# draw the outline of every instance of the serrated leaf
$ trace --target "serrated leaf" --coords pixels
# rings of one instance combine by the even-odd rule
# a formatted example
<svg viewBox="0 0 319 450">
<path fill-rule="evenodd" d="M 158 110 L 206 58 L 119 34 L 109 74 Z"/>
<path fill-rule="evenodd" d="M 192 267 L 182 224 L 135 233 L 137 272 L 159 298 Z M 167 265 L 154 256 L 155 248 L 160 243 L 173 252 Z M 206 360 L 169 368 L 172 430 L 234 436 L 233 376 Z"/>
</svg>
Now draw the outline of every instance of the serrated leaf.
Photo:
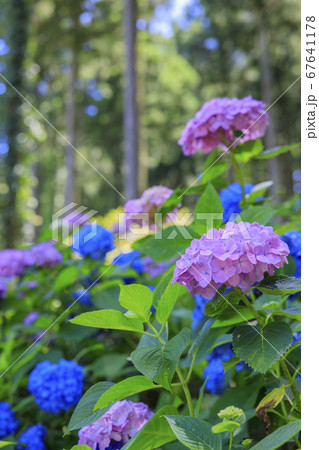
<svg viewBox="0 0 319 450">
<path fill-rule="evenodd" d="M 177 410 L 174 406 L 166 405 L 157 412 L 126 444 L 122 448 L 122 450 L 151 450 L 156 449 L 167 443 L 175 440 L 176 438 L 164 416 L 166 414 L 178 414 Z"/>
<path fill-rule="evenodd" d="M 151 257 L 154 261 L 159 262 L 167 261 L 171 259 L 179 256 L 179 253 L 183 253 L 190 244 L 193 239 L 198 236 L 190 226 L 171 226 L 170 227 L 163 229 L 161 237 L 155 234 L 147 236 L 133 243 L 132 247 L 137 250 L 138 250 L 143 254 Z"/>
<path fill-rule="evenodd" d="M 281 447 L 285 443 L 298 433 L 300 432 L 301 426 L 301 422 L 299 419 L 298 421 L 290 423 L 281 427 L 252 447 L 251 446 L 250 450 L 274 450 Z"/>
<path fill-rule="evenodd" d="M 237 356 L 242 360 L 249 364 L 250 367 L 259 372 L 264 373 L 283 355 L 292 343 L 292 333 L 288 324 L 284 322 L 273 322 L 268 324 L 262 329 L 258 326 L 245 325 L 237 327 L 233 334 L 233 348 Z"/>
<path fill-rule="evenodd" d="M 203 343 L 207 338 L 211 330 L 213 324 L 215 320 L 214 318 L 207 318 L 207 319 L 202 327 L 198 333 L 191 346 L 188 353 L 188 356 L 193 357 L 193 356 L 195 352 Z"/>
<path fill-rule="evenodd" d="M 213 427 L 212 429 L 213 433 L 218 433 L 227 432 L 232 433 L 236 428 L 240 427 L 240 423 L 233 421 L 224 421 L 226 422 L 222 422 L 214 426 Z"/>
<path fill-rule="evenodd" d="M 190 330 L 185 328 L 181 332 L 174 337 L 165 344 L 152 345 L 139 348 L 132 352 L 131 357 L 133 363 L 137 370 L 150 379 L 165 387 L 166 389 L 171 390 L 170 384 L 178 364 L 181 355 L 188 344 L 190 339 Z"/>
<path fill-rule="evenodd" d="M 70 322 L 79 325 L 97 328 L 112 329 L 132 331 L 143 331 L 143 322 L 139 319 L 135 317 L 124 316 L 122 312 L 114 310 L 101 310 L 99 311 L 86 312 L 70 320 Z"/>
<path fill-rule="evenodd" d="M 301 281 L 299 278 L 289 277 L 282 275 L 275 275 L 266 278 L 259 283 L 257 289 L 263 293 L 273 295 L 290 295 L 299 292 L 301 289 Z"/>
<path fill-rule="evenodd" d="M 113 386 L 113 383 L 109 382 L 99 382 L 90 388 L 83 396 L 76 407 L 73 413 L 70 421 L 67 428 L 66 432 L 73 431 L 71 430 L 79 429 L 91 424 L 100 418 L 109 408 L 104 408 L 103 410 L 95 411 L 94 413 L 94 407 L 96 403 L 102 394 Z"/>
<path fill-rule="evenodd" d="M 240 217 L 241 221 L 246 222 L 252 223 L 257 222 L 263 225 L 267 225 L 272 217 L 275 215 L 276 211 L 271 208 L 267 206 L 256 206 L 245 210 L 240 213 L 238 217 Z"/>
<path fill-rule="evenodd" d="M 195 211 L 195 220 L 193 223 L 193 227 L 199 235 L 206 233 L 209 229 L 214 228 L 219 228 L 223 223 L 223 209 L 221 201 L 219 196 L 217 192 L 213 186 L 209 183 L 208 183 L 204 192 L 199 199 L 196 204 Z"/>
<path fill-rule="evenodd" d="M 114 385 L 103 393 L 96 403 L 94 409 L 95 410 L 104 408 L 117 401 L 119 401 L 134 394 L 148 390 L 156 387 L 150 379 L 140 375 L 127 378 Z"/>
<path fill-rule="evenodd" d="M 144 320 L 147 320 L 150 315 L 150 309 L 152 305 L 153 297 L 152 291 L 147 287 L 143 285 L 133 284 L 128 285 L 121 286 L 119 301 L 121 306 L 134 313 Z"/>
<path fill-rule="evenodd" d="M 169 283 L 166 288 L 161 297 L 157 305 L 156 312 L 156 319 L 159 323 L 163 324 L 167 321 L 174 306 L 177 300 L 182 294 L 183 292 L 187 292 L 187 288 L 177 283 L 173 284 Z"/>
<path fill-rule="evenodd" d="M 179 416 L 165 415 L 165 417 L 179 441 L 188 448 L 192 450 L 221 450 L 222 446 L 220 436 L 213 435 L 211 431 L 211 425 L 208 423 L 200 419 L 192 417 Z"/>
<path fill-rule="evenodd" d="M 300 143 L 297 143 L 286 146 L 279 146 L 269 149 L 267 149 L 258 155 L 257 159 L 267 159 L 275 157 L 281 154 L 285 153 L 294 149 L 298 147 L 300 147 Z"/>
</svg>

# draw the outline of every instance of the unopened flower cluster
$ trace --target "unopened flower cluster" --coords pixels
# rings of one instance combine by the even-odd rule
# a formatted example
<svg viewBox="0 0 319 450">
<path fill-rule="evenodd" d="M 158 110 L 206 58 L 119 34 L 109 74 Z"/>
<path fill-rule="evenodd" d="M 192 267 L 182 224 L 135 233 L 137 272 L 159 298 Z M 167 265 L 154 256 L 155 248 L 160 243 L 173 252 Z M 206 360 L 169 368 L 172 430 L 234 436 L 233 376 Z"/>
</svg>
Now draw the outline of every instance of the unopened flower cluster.
<svg viewBox="0 0 319 450">
<path fill-rule="evenodd" d="M 143 403 L 136 403 L 124 400 L 115 403 L 102 417 L 92 424 L 82 428 L 79 432 L 79 438 L 78 445 L 83 444 L 88 446 L 94 450 L 98 449 L 102 450 L 114 448 L 121 448 L 132 436 L 138 432 L 153 415 L 148 406 Z"/>
<path fill-rule="evenodd" d="M 183 153 L 187 156 L 194 154 L 200 149 L 206 154 L 210 153 L 215 147 L 220 146 L 225 149 L 232 144 L 234 148 L 237 143 L 243 143 L 247 141 L 256 139 L 264 136 L 268 123 L 268 115 L 265 111 L 266 105 L 262 102 L 254 99 L 249 96 L 242 99 L 216 98 L 204 103 L 193 119 L 189 120 L 178 143 L 182 146 Z M 239 131 L 243 134 L 236 141 L 235 131 Z"/>
<path fill-rule="evenodd" d="M 28 389 L 31 394 L 35 396 L 35 400 L 41 409 L 45 411 L 57 414 L 61 411 L 67 411 L 79 401 L 81 397 L 83 388 L 83 382 L 84 376 L 82 367 L 75 362 L 62 359 L 56 364 L 51 363 L 48 361 L 39 362 L 30 374 L 28 384 Z"/>
<path fill-rule="evenodd" d="M 231 222 L 226 224 L 225 229 L 211 229 L 199 239 L 194 239 L 181 257 L 177 262 L 172 283 L 177 282 L 186 286 L 190 293 L 201 295 L 206 298 L 212 299 L 219 288 L 224 284 L 228 287 L 237 286 L 244 291 L 263 279 L 266 271 L 271 276 L 274 272 L 274 268 L 282 267 L 286 263 L 289 252 L 289 248 L 270 227 L 261 225 L 256 222 L 252 224 L 244 222 L 236 224 Z"/>
<path fill-rule="evenodd" d="M 155 212 L 156 214 L 168 198 L 169 199 L 173 192 L 174 191 L 162 185 L 158 185 L 145 190 L 140 198 L 136 199 L 130 200 L 125 204 L 124 208 L 126 216 L 125 221 L 125 227 L 128 228 L 131 224 L 135 223 L 141 226 L 148 225 L 153 225 L 155 220 Z M 144 220 L 142 214 L 148 214 L 147 220 L 149 222 L 145 224 L 146 218 Z"/>
</svg>

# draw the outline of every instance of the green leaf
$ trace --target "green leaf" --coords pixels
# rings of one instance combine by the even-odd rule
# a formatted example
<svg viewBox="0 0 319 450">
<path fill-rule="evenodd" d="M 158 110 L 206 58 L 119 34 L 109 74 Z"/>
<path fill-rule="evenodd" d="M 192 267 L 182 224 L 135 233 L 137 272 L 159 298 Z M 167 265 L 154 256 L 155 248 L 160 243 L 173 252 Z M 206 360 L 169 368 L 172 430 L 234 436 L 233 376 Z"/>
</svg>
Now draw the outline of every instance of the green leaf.
<svg viewBox="0 0 319 450">
<path fill-rule="evenodd" d="M 109 382 L 99 382 L 90 388 L 83 396 L 76 407 L 73 413 L 70 421 L 67 428 L 66 432 L 67 432 L 81 428 L 91 424 L 100 418 L 109 408 L 104 408 L 103 410 L 95 411 L 94 413 L 94 407 L 96 403 L 102 394 L 113 386 L 113 383 Z"/>
<path fill-rule="evenodd" d="M 222 422 L 212 427 L 213 434 L 214 433 L 218 433 L 227 432 L 232 433 L 236 428 L 240 427 L 240 424 L 238 422 L 232 421 L 224 421 L 226 422 Z"/>
<path fill-rule="evenodd" d="M 252 223 L 257 222 L 263 225 L 267 225 L 272 217 L 274 216 L 275 212 L 276 211 L 267 206 L 257 206 L 244 210 L 240 213 L 238 217 L 240 217 L 241 221 L 246 222 Z"/>
<path fill-rule="evenodd" d="M 72 265 L 63 269 L 58 275 L 55 281 L 54 280 L 53 289 L 54 291 L 59 292 L 68 286 L 72 285 L 76 280 L 78 276 L 78 268 L 76 265 Z"/>
<path fill-rule="evenodd" d="M 181 332 L 174 337 L 165 344 L 160 344 L 141 347 L 132 352 L 131 357 L 133 363 L 137 370 L 147 377 L 168 389 L 171 390 L 170 384 L 178 364 L 181 355 L 188 344 L 190 339 L 190 330 L 185 328 Z"/>
<path fill-rule="evenodd" d="M 240 362 L 240 358 L 239 360 L 238 356 L 234 355 L 229 360 L 222 363 L 224 368 L 224 373 L 225 373 L 229 370 L 233 368 L 236 364 Z"/>
<path fill-rule="evenodd" d="M 208 183 L 204 192 L 199 199 L 196 205 L 195 210 L 195 220 L 193 224 L 193 227 L 199 235 L 206 233 L 209 229 L 214 228 L 219 228 L 223 223 L 223 208 L 218 194 L 214 187 L 209 183 Z"/>
<path fill-rule="evenodd" d="M 240 326 L 236 328 L 233 334 L 233 348 L 236 354 L 239 358 L 247 363 L 255 370 L 264 373 L 283 355 L 292 343 L 292 333 L 288 324 L 284 322 L 273 322 L 268 324 L 262 329 L 258 326 L 254 327 L 250 325 Z"/>
<path fill-rule="evenodd" d="M 301 321 L 301 309 L 299 308 L 288 308 L 290 309 L 280 310 L 276 310 L 272 312 L 272 315 L 283 316 L 296 320 Z"/>
<path fill-rule="evenodd" d="M 299 278 L 289 277 L 282 275 L 275 275 L 266 278 L 259 283 L 257 289 L 263 293 L 273 295 L 290 295 L 299 292 L 301 289 L 301 281 Z"/>
<path fill-rule="evenodd" d="M 192 344 L 189 350 L 188 355 L 192 358 L 195 352 L 202 344 L 206 339 L 208 336 L 210 332 L 215 319 L 211 318 L 207 318 L 207 319 L 197 335 Z"/>
<path fill-rule="evenodd" d="M 86 446 L 88 445 L 80 444 L 82 445 L 77 445 L 73 446 L 71 450 L 91 450 L 91 447 Z"/>
<path fill-rule="evenodd" d="M 246 322 L 254 318 L 254 317 L 250 310 L 246 306 L 242 305 L 236 305 L 234 306 L 230 306 L 218 317 L 216 319 L 212 327 L 212 328 L 216 328 L 221 327 L 234 325 L 239 323 Z"/>
<path fill-rule="evenodd" d="M 4 441 L 0 441 L 0 448 L 3 448 L 7 446 L 15 444 L 15 442 Z"/>
<path fill-rule="evenodd" d="M 121 286 L 119 301 L 121 306 L 134 313 L 144 320 L 146 321 L 150 315 L 150 309 L 152 305 L 153 297 L 152 291 L 147 287 L 143 285 L 134 284 L 127 285 Z"/>
<path fill-rule="evenodd" d="M 259 403 L 256 409 L 256 415 L 263 421 L 265 420 L 265 416 L 267 416 L 267 413 L 269 409 L 274 408 L 280 403 L 283 398 L 285 394 L 285 387 L 283 384 L 280 388 L 276 388 L 274 389 L 265 396 Z"/>
<path fill-rule="evenodd" d="M 248 202 L 250 203 L 254 202 L 257 198 L 262 197 L 263 197 L 267 190 L 273 185 L 273 181 L 264 181 L 266 182 L 262 182 L 254 186 L 254 187 L 248 196 Z"/>
<path fill-rule="evenodd" d="M 300 432 L 301 426 L 301 422 L 300 420 L 290 423 L 281 427 L 252 447 L 251 446 L 250 450 L 274 450 L 281 447 L 284 443 L 290 440 L 295 435 Z"/>
<path fill-rule="evenodd" d="M 162 275 L 162 276 L 153 293 L 153 303 L 156 309 L 160 299 L 164 293 L 167 287 L 170 283 L 172 279 L 173 273 L 175 267 L 173 264 L 168 271 Z"/>
<path fill-rule="evenodd" d="M 287 152 L 296 148 L 300 147 L 300 143 L 296 143 L 288 146 L 279 146 L 269 149 L 266 150 L 259 154 L 257 158 L 260 159 L 267 159 L 275 157 L 279 155 Z"/>
<path fill-rule="evenodd" d="M 284 300 L 281 296 L 270 295 L 266 294 L 261 294 L 256 300 L 254 304 L 255 309 L 259 310 L 260 309 L 265 309 L 272 310 L 279 309 Z"/>
<path fill-rule="evenodd" d="M 137 393 L 152 389 L 152 388 L 156 387 L 150 379 L 143 376 L 138 375 L 138 376 L 129 377 L 118 383 L 114 385 L 109 389 L 104 392 L 95 405 L 94 410 L 104 408 L 115 402 L 123 399 Z"/>
<path fill-rule="evenodd" d="M 162 408 L 142 427 L 140 431 L 133 436 L 122 448 L 122 450 L 149 450 L 156 449 L 169 442 L 176 440 L 175 435 L 171 429 L 164 416 L 166 414 L 179 414 L 175 406 L 167 405 Z"/>
<path fill-rule="evenodd" d="M 124 316 L 120 311 L 112 310 L 102 310 L 98 311 L 86 312 L 70 320 L 70 322 L 76 324 L 84 326 L 99 328 L 112 329 L 134 331 L 143 331 L 143 322 L 139 319 L 135 317 Z"/>
<path fill-rule="evenodd" d="M 174 306 L 177 300 L 183 293 L 188 291 L 185 287 L 177 283 L 173 284 L 169 283 L 166 288 L 161 297 L 158 303 L 156 310 L 156 319 L 159 323 L 163 324 L 167 321 Z"/>
<path fill-rule="evenodd" d="M 233 150 L 236 160 L 240 162 L 246 163 L 261 153 L 263 149 L 264 148 L 261 139 L 257 139 L 252 141 L 247 141 L 244 143 L 240 144 L 236 147 Z"/>
<path fill-rule="evenodd" d="M 209 378 L 209 376 L 207 376 L 199 391 L 199 395 L 198 399 L 196 403 L 196 405 L 195 412 L 197 418 L 199 415 L 200 410 L 202 401 L 205 391 L 205 387 L 207 382 Z"/>
<path fill-rule="evenodd" d="M 222 450 L 221 438 L 212 434 L 210 424 L 198 418 L 181 416 L 169 415 L 164 415 L 170 425 L 178 440 L 189 449 L 194 450 Z"/>
<path fill-rule="evenodd" d="M 187 226 L 172 226 L 162 230 L 162 235 L 152 234 L 134 242 L 132 246 L 135 249 L 139 251 L 143 254 L 151 257 L 154 261 L 159 262 L 167 261 L 171 259 L 179 256 L 179 253 L 183 253 L 185 249 L 189 246 L 194 237 L 198 237 L 191 227 Z"/>
<path fill-rule="evenodd" d="M 203 174 L 201 178 L 201 184 L 205 184 L 212 180 L 213 180 L 220 176 L 228 167 L 228 161 L 223 158 L 217 151 L 212 151 L 208 156 L 205 161 L 203 169 Z"/>
</svg>

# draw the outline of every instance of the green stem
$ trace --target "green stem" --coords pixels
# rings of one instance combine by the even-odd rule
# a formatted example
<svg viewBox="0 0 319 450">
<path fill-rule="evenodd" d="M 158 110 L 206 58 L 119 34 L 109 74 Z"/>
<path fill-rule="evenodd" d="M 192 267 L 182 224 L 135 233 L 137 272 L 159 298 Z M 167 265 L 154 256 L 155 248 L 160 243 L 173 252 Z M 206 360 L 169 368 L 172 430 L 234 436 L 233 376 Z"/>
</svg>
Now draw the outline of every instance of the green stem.
<svg viewBox="0 0 319 450">
<path fill-rule="evenodd" d="M 245 304 L 246 306 L 250 311 L 258 322 L 261 327 L 263 326 L 263 322 L 262 319 L 259 314 L 255 309 L 248 299 L 246 297 L 238 287 L 235 287 L 234 289 L 241 298 Z"/>
<path fill-rule="evenodd" d="M 230 150 L 230 154 L 232 163 L 238 180 L 241 186 L 242 194 L 242 199 L 244 208 L 246 208 L 247 204 L 246 199 L 244 188 L 244 183 L 241 171 L 233 152 L 231 148 Z"/>
<path fill-rule="evenodd" d="M 297 407 L 298 410 L 301 411 L 301 402 L 300 397 L 293 380 L 291 376 L 288 368 L 284 358 L 281 358 L 280 360 L 280 364 L 283 371 L 291 388 L 292 392 L 293 392 Z"/>
<path fill-rule="evenodd" d="M 198 349 L 196 349 L 192 358 L 191 364 L 189 369 L 188 374 L 186 378 L 186 383 L 188 383 L 190 379 L 193 369 L 197 353 Z"/>
<path fill-rule="evenodd" d="M 176 370 L 182 385 L 187 402 L 188 407 L 189 411 L 191 417 L 195 417 L 195 412 L 191 396 L 186 380 L 184 378 L 180 368 L 178 366 Z"/>
<path fill-rule="evenodd" d="M 230 450 L 232 449 L 233 437 L 233 432 L 230 433 L 229 449 Z"/>
</svg>

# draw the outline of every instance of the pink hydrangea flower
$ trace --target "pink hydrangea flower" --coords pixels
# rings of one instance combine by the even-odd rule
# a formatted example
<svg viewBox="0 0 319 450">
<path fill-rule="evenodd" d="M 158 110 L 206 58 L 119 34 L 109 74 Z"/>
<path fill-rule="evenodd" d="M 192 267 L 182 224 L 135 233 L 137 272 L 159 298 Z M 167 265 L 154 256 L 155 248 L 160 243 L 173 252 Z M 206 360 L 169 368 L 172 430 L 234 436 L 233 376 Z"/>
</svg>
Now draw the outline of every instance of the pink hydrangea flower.
<svg viewBox="0 0 319 450">
<path fill-rule="evenodd" d="M 211 229 L 199 239 L 194 239 L 176 264 L 172 283 L 178 283 L 186 286 L 190 293 L 199 294 L 208 299 L 212 299 L 219 288 L 224 284 L 228 287 L 238 286 L 243 292 L 263 279 L 266 271 L 273 276 L 275 266 L 277 269 L 287 263 L 288 247 L 273 230 L 271 226 L 263 226 L 256 222 L 252 224 L 242 222 L 238 224 L 227 222 L 225 229 Z"/>
<path fill-rule="evenodd" d="M 23 272 L 26 266 L 32 265 L 32 258 L 31 258 L 28 250 L 10 249 L 6 249 L 1 251 L 0 252 L 0 276 L 7 278 L 11 278 L 22 275 Z"/>
<path fill-rule="evenodd" d="M 199 148 L 206 154 L 210 153 L 215 147 L 220 145 L 225 151 L 233 142 L 233 147 L 237 144 L 256 139 L 264 136 L 268 123 L 268 115 L 265 111 L 266 105 L 262 102 L 254 99 L 250 96 L 240 99 L 216 98 L 204 103 L 193 119 L 189 120 L 178 143 L 182 146 L 183 153 L 187 156 L 194 154 Z M 244 134 L 236 141 L 234 133 L 236 130 Z"/>
<path fill-rule="evenodd" d="M 34 265 L 43 266 L 53 267 L 59 264 L 63 259 L 63 254 L 54 247 L 53 243 L 47 242 L 42 242 L 31 247 L 29 251 Z"/>
<path fill-rule="evenodd" d="M 127 201 L 124 206 L 124 210 L 126 214 L 126 227 L 128 227 L 133 223 L 142 224 L 142 218 L 141 214 L 148 214 L 148 219 L 149 225 L 154 225 L 155 213 L 159 211 L 159 210 L 168 198 L 173 194 L 173 190 L 161 185 L 157 186 L 154 186 L 145 190 L 140 198 Z"/>
<path fill-rule="evenodd" d="M 79 432 L 79 439 L 78 444 L 84 444 L 88 446 L 93 450 L 104 450 L 109 448 L 112 442 L 119 442 L 124 445 L 129 439 L 141 429 L 148 420 L 155 414 L 149 410 L 148 406 L 143 403 L 136 403 L 125 400 L 115 403 L 102 417 L 92 424 L 82 428 Z"/>
</svg>

